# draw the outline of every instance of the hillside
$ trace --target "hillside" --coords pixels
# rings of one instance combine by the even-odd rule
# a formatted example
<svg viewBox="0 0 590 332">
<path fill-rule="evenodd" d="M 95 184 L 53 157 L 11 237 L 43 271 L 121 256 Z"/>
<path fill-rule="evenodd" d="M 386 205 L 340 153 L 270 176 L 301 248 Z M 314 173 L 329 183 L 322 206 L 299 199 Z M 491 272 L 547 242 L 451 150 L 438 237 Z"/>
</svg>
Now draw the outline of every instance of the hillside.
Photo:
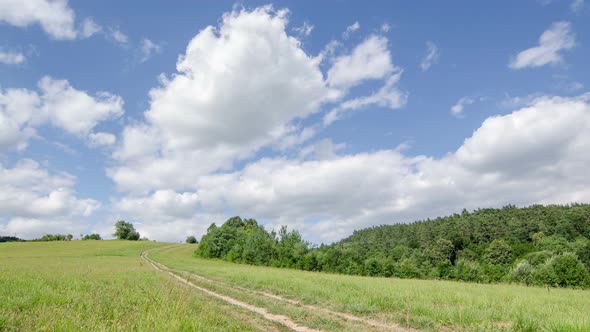
<svg viewBox="0 0 590 332">
<path fill-rule="evenodd" d="M 314 248 L 303 240 L 297 231 L 288 232 L 284 227 L 277 233 L 268 233 L 252 219 L 231 218 L 220 227 L 212 224 L 197 251 L 198 255 L 208 258 L 219 258 L 236 262 L 348 274 L 408 278 L 445 279 L 484 282 L 496 282 L 500 281 L 563 287 L 588 287 L 590 263 L 590 204 L 574 204 L 563 206 L 547 206 L 537 205 L 521 208 L 509 206 L 499 209 L 484 209 L 406 224 L 385 225 L 357 231 L 349 237 L 339 242 Z"/>
</svg>

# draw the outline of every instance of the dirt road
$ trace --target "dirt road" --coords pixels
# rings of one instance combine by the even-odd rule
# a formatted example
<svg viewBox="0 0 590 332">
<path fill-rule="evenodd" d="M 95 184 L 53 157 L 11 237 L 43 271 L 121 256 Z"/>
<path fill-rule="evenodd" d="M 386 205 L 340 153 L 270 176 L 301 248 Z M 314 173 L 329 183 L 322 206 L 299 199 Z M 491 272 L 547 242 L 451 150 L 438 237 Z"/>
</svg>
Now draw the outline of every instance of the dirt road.
<svg viewBox="0 0 590 332">
<path fill-rule="evenodd" d="M 151 259 L 148 255 L 149 251 L 141 253 L 141 258 L 157 270 L 163 273 L 166 273 L 176 280 L 216 298 L 262 316 L 267 320 L 281 324 L 294 331 L 302 332 L 321 331 L 296 323 L 289 316 L 270 313 L 267 308 L 254 305 L 224 294 L 209 289 L 195 283 L 191 279 L 202 281 L 212 285 L 216 285 L 245 293 L 256 295 L 279 302 L 286 303 L 311 312 L 317 314 L 335 317 L 341 320 L 349 321 L 359 325 L 363 330 L 378 331 L 414 332 L 418 330 L 401 326 L 395 323 L 388 323 L 356 316 L 348 313 L 339 312 L 326 308 L 306 304 L 300 301 L 285 298 L 271 293 L 252 290 L 209 279 L 205 277 L 183 271 L 175 270 Z"/>
</svg>

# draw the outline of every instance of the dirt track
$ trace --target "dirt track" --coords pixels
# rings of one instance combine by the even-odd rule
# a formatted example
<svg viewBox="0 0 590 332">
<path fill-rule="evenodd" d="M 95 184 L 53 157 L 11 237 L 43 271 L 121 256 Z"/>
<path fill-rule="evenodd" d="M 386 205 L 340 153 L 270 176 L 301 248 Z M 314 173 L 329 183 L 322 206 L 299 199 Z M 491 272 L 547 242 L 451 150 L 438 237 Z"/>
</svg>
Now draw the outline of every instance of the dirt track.
<svg viewBox="0 0 590 332">
<path fill-rule="evenodd" d="M 226 295 L 220 294 L 192 283 L 188 278 L 184 278 L 174 272 L 179 272 L 153 260 L 147 256 L 148 252 L 142 252 L 139 256 L 157 270 L 168 274 L 177 280 L 189 286 L 221 300 L 258 314 L 262 316 L 266 319 L 283 325 L 295 331 L 308 332 L 319 330 L 300 325 L 292 321 L 288 316 L 269 313 L 266 308 L 255 306 Z M 202 276 L 182 271 L 191 277 L 197 279 L 246 292 L 255 294 L 308 309 L 316 312 L 320 312 L 347 320 L 361 323 L 369 326 L 396 332 L 414 332 L 420 330 L 404 327 L 395 323 L 389 323 L 363 318 L 347 313 L 340 312 L 321 307 L 305 304 L 299 301 L 285 298 L 271 293 L 256 291 L 231 285 L 206 278 Z"/>
</svg>

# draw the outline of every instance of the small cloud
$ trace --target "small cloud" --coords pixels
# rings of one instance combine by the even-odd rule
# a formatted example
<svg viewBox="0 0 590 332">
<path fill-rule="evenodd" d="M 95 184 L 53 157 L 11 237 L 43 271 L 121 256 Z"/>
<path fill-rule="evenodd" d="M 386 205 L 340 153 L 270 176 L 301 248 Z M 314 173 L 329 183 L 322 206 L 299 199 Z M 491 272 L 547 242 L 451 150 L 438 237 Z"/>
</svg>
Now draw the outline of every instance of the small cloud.
<svg viewBox="0 0 590 332">
<path fill-rule="evenodd" d="M 110 28 L 110 35 L 112 38 L 112 39 L 121 44 L 127 44 L 128 42 L 128 36 L 123 33 L 118 29 L 112 28 Z"/>
<path fill-rule="evenodd" d="M 298 35 L 301 39 L 301 37 L 305 37 L 310 35 L 314 28 L 314 25 L 313 25 L 306 21 L 304 21 L 303 25 L 299 27 L 293 29 Z"/>
<path fill-rule="evenodd" d="M 83 22 L 81 28 L 81 36 L 84 38 L 88 38 L 102 31 L 102 26 L 101 26 L 95 22 L 92 18 L 86 18 Z"/>
<path fill-rule="evenodd" d="M 581 90 L 584 89 L 584 85 L 581 83 L 577 81 L 572 82 L 568 83 L 563 87 L 569 92 L 576 92 Z"/>
<path fill-rule="evenodd" d="M 24 55 L 22 53 L 12 52 L 6 52 L 0 51 L 0 63 L 10 65 L 15 65 L 23 63 L 26 59 Z"/>
<path fill-rule="evenodd" d="M 468 97 L 463 97 L 458 100 L 456 104 L 451 107 L 451 114 L 456 117 L 462 117 L 465 106 L 473 104 L 476 100 L 474 98 Z"/>
<path fill-rule="evenodd" d="M 96 133 L 90 133 L 88 136 L 89 142 L 90 147 L 110 146 L 116 143 L 116 137 L 112 134 L 103 132 L 100 132 Z"/>
<path fill-rule="evenodd" d="M 427 51 L 425 56 L 422 61 L 420 65 L 422 71 L 426 71 L 434 64 L 438 63 L 440 52 L 438 48 L 433 42 L 429 41 L 426 42 Z"/>
<path fill-rule="evenodd" d="M 584 84 L 580 83 L 582 82 L 570 80 L 568 76 L 558 75 L 554 75 L 554 78 L 556 81 L 554 85 L 554 88 L 564 92 L 570 93 L 574 93 L 584 89 Z"/>
<path fill-rule="evenodd" d="M 504 98 L 500 101 L 499 106 L 502 108 L 510 110 L 518 108 L 527 107 L 525 106 L 531 105 L 534 101 L 543 96 L 539 93 L 530 94 L 525 96 L 517 96 L 513 97 L 508 94 L 506 94 Z"/>
<path fill-rule="evenodd" d="M 381 29 L 381 31 L 385 33 L 389 32 L 390 28 L 391 28 L 389 24 L 386 22 L 387 23 L 383 23 L 380 29 Z"/>
<path fill-rule="evenodd" d="M 343 40 L 344 39 L 348 39 L 350 35 L 351 34 L 356 31 L 360 28 L 360 23 L 357 21 L 355 21 L 352 25 L 348 26 L 342 35 Z"/>
<path fill-rule="evenodd" d="M 561 52 L 565 50 L 570 50 L 576 45 L 575 41 L 575 37 L 573 33 L 569 22 L 561 21 L 552 24 L 550 28 L 544 32 L 539 38 L 539 45 L 520 52 L 509 62 L 509 67 L 513 69 L 520 69 L 530 67 L 540 67 L 549 64 L 555 64 L 563 61 Z"/>
<path fill-rule="evenodd" d="M 140 49 L 141 53 L 141 57 L 140 62 L 146 62 L 154 53 L 158 53 L 161 52 L 161 46 L 155 43 L 149 39 L 148 38 L 144 38 L 141 43 L 141 47 Z"/>
<path fill-rule="evenodd" d="M 337 49 L 342 45 L 339 41 L 335 40 L 331 40 L 324 48 L 321 52 L 320 56 L 322 60 L 333 60 L 335 54 Z"/>
<path fill-rule="evenodd" d="M 346 147 L 346 144 L 342 143 L 334 144 L 331 139 L 324 139 L 303 148 L 299 152 L 299 159 L 324 160 L 330 160 L 334 159 L 338 157 L 338 152 Z"/>
<path fill-rule="evenodd" d="M 582 11 L 585 3 L 584 0 L 573 0 L 571 4 L 570 5 L 570 10 L 575 13 L 578 13 Z"/>
</svg>

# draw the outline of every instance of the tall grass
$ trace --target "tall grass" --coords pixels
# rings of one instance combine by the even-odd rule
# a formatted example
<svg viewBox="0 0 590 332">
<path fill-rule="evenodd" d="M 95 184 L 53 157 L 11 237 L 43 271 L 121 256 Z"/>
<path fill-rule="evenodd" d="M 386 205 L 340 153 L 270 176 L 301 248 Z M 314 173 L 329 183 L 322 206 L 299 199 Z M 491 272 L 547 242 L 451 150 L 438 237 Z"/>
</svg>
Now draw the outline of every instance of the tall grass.
<svg viewBox="0 0 590 332">
<path fill-rule="evenodd" d="M 252 289 L 268 291 L 287 297 L 302 300 L 306 303 L 320 305 L 341 311 L 408 324 L 412 326 L 430 330 L 451 329 L 475 330 L 556 331 L 590 331 L 590 290 L 552 289 L 502 284 L 479 284 L 445 281 L 420 280 L 350 276 L 234 264 L 228 262 L 196 258 L 192 255 L 195 245 L 182 245 L 152 251 L 150 257 L 176 269 L 193 272 L 217 280 Z"/>
<path fill-rule="evenodd" d="M 122 241 L 72 241 L 70 242 L 0 243 L 0 331 L 29 331 L 44 330 L 67 331 L 92 330 L 189 331 L 263 331 L 284 329 L 254 315 L 213 299 L 175 281 L 156 271 L 139 258 L 139 252 L 167 244 L 148 242 Z"/>
</svg>

